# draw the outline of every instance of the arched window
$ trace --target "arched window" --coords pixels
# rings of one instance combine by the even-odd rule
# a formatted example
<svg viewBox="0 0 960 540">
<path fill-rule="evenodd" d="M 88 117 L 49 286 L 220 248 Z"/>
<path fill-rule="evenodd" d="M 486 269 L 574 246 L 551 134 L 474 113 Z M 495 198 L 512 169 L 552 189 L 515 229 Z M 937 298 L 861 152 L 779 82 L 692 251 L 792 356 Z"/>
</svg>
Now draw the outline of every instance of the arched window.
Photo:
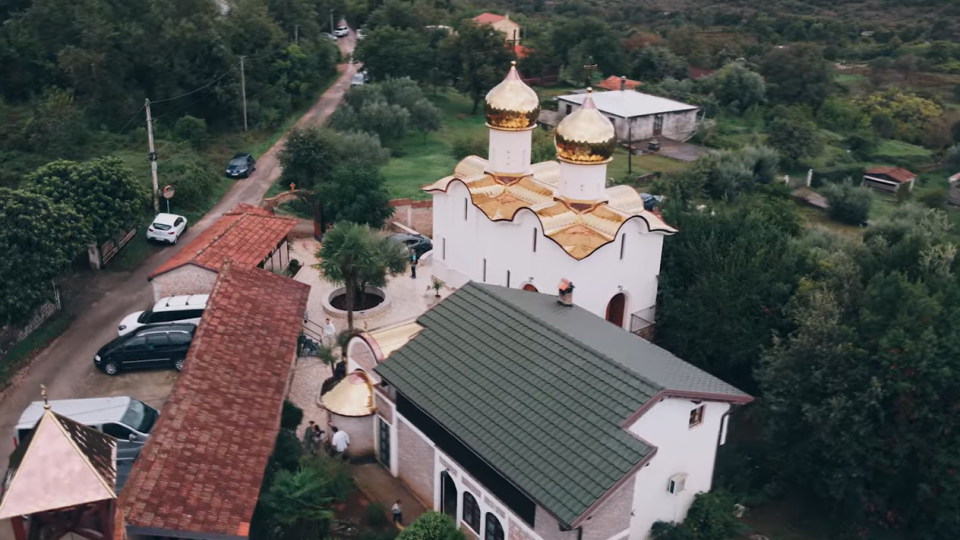
<svg viewBox="0 0 960 540">
<path fill-rule="evenodd" d="M 462 519 L 473 531 L 479 534 L 481 522 L 481 511 L 474 496 L 468 492 L 464 492 L 463 497 L 463 514 Z"/>
<path fill-rule="evenodd" d="M 485 534 L 485 540 L 504 540 L 504 531 L 497 517 L 491 513 L 486 513 Z"/>
</svg>

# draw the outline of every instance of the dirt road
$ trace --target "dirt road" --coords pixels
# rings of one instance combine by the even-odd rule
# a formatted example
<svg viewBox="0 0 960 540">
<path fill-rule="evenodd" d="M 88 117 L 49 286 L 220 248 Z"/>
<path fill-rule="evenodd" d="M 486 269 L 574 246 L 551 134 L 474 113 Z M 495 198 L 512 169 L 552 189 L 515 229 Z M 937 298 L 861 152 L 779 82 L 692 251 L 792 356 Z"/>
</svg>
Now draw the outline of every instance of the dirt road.
<svg viewBox="0 0 960 540">
<path fill-rule="evenodd" d="M 102 271 L 74 302 L 76 316 L 70 327 L 20 373 L 0 402 L 0 455 L 7 456 L 13 449 L 13 429 L 20 415 L 30 402 L 40 399 L 39 386 L 45 384 L 51 399 L 62 399 L 125 395 L 137 398 L 156 408 L 162 407 L 176 379 L 176 372 L 163 370 L 125 373 L 115 377 L 107 376 L 94 368 L 92 357 L 101 346 L 117 336 L 117 325 L 124 316 L 132 312 L 148 308 L 152 303 L 152 291 L 146 277 L 156 268 L 214 222 L 217 218 L 240 202 L 258 204 L 270 186 L 281 175 L 277 155 L 283 143 L 282 139 L 258 160 L 258 168 L 249 179 L 239 180 L 212 210 L 190 227 L 177 246 L 164 249 L 150 257 L 136 270 L 122 273 Z M 338 67 L 340 73 L 337 80 L 299 121 L 296 126 L 314 125 L 324 121 L 338 105 L 356 68 L 348 63 Z M 338 43 L 344 55 L 351 53 L 354 46 L 354 35 L 340 39 Z M 5 539 L 9 533 L 9 527 L 0 527 L 0 539 Z"/>
</svg>

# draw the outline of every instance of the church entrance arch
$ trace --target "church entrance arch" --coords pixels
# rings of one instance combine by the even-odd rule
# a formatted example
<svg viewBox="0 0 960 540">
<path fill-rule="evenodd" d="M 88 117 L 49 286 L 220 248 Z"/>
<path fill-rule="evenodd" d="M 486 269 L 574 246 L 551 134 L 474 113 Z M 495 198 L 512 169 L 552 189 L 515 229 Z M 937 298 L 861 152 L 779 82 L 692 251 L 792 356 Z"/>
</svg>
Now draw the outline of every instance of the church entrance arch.
<svg viewBox="0 0 960 540">
<path fill-rule="evenodd" d="M 626 301 L 625 295 L 621 292 L 612 297 L 607 306 L 605 319 L 610 322 L 618 326 L 623 327 L 624 314 Z"/>
<path fill-rule="evenodd" d="M 532 292 L 538 292 L 538 289 L 533 285 L 529 283 L 527 283 L 523 285 L 522 290 Z"/>
</svg>

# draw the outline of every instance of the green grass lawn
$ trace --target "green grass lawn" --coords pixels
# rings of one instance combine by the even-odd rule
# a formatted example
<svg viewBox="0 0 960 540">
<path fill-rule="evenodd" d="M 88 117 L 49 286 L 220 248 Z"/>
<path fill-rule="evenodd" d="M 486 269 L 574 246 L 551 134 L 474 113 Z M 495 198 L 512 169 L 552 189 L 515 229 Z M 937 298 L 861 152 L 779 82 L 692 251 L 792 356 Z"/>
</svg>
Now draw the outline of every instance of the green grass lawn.
<svg viewBox="0 0 960 540">
<path fill-rule="evenodd" d="M 440 131 L 429 134 L 425 139 L 418 133 L 411 133 L 402 140 L 389 145 L 395 156 L 381 169 L 390 198 L 428 199 L 430 195 L 419 189 L 424 185 L 431 183 L 452 173 L 457 161 L 453 156 L 452 149 L 453 144 L 457 139 L 467 137 L 477 137 L 487 134 L 482 111 L 474 116 L 470 114 L 472 103 L 467 97 L 452 91 L 447 91 L 428 97 L 441 111 L 444 125 Z"/>
<path fill-rule="evenodd" d="M 668 174 L 681 172 L 689 168 L 692 164 L 654 155 L 632 156 L 632 175 L 637 176 L 657 172 Z M 613 161 L 608 165 L 607 178 L 622 179 L 628 175 L 629 155 L 623 148 L 618 148 L 613 157 Z"/>
<path fill-rule="evenodd" d="M 875 155 L 897 157 L 901 157 L 923 159 L 930 159 L 932 155 L 931 151 L 925 148 L 902 141 L 883 139 L 878 146 L 874 153 Z"/>
</svg>

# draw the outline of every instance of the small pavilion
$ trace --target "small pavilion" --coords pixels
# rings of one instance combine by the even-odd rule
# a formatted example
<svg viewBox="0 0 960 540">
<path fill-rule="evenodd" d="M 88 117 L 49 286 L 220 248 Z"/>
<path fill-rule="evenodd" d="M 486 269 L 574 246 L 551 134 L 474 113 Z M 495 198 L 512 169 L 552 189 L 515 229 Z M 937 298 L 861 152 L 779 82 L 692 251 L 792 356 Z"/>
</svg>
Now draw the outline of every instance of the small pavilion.
<svg viewBox="0 0 960 540">
<path fill-rule="evenodd" d="M 11 455 L 10 464 L 0 489 L 0 520 L 10 520 L 16 540 L 59 540 L 70 533 L 91 540 L 108 540 L 113 538 L 116 491 L 116 439 L 52 412 L 46 403 L 43 414 L 32 432 Z"/>
</svg>

